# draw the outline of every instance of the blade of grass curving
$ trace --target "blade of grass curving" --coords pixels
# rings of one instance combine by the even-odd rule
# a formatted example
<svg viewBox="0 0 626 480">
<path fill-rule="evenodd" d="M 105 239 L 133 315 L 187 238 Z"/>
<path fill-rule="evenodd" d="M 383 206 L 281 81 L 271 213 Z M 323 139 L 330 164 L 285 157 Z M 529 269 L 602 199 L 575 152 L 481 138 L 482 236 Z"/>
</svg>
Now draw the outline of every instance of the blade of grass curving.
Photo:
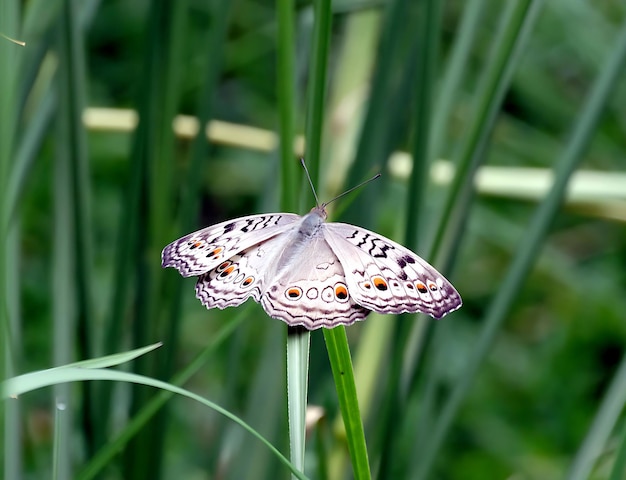
<svg viewBox="0 0 626 480">
<path fill-rule="evenodd" d="M 162 407 L 174 394 L 168 391 L 162 391 L 151 399 L 117 434 L 117 436 L 104 445 L 82 470 L 78 473 L 77 478 L 84 480 L 96 477 L 126 445 Z M 243 320 L 250 314 L 252 304 L 248 304 L 240 309 L 239 313 L 212 337 L 212 342 L 208 345 L 172 379 L 171 383 L 176 386 L 181 386 L 204 367 L 219 346 L 231 337 Z"/>
<path fill-rule="evenodd" d="M 59 369 L 53 377 L 46 373 L 38 372 L 40 379 L 39 383 L 42 387 L 61 383 L 91 380 L 103 380 L 129 382 L 160 389 L 189 398 L 211 408 L 239 425 L 266 445 L 281 463 L 291 470 L 297 478 L 306 480 L 306 476 L 299 471 L 265 438 L 241 419 L 213 402 L 187 390 L 165 382 L 141 375 L 121 371 L 104 369 L 69 368 Z M 14 379 L 8 379 L 6 383 L 7 390 L 21 394 L 26 392 L 19 389 L 19 377 Z M 36 372 L 29 375 L 36 375 Z"/>
<path fill-rule="evenodd" d="M 595 463 L 601 456 L 606 446 L 608 438 L 618 423 L 626 401 L 626 356 L 624 356 L 602 401 L 591 426 L 572 463 L 565 478 L 569 480 L 584 480 L 589 478 Z M 620 470 L 618 478 L 623 478 L 623 466 L 619 469 L 617 460 L 614 469 L 616 471 Z M 621 450 L 625 449 L 622 443 Z"/>
<path fill-rule="evenodd" d="M 106 368 L 128 362 L 148 353 L 162 346 L 162 342 L 160 342 L 130 351 L 109 355 L 102 357 L 80 361 L 67 365 L 72 367 L 91 368 Z"/>
<path fill-rule="evenodd" d="M 278 0 L 277 5 L 278 40 L 277 49 L 277 94 L 280 117 L 279 125 L 281 178 L 281 195 L 280 204 L 283 211 L 296 211 L 297 203 L 297 176 L 299 165 L 294 161 L 294 141 L 295 131 L 294 124 L 296 105 L 295 76 L 295 49 L 296 41 L 294 33 L 294 18 L 295 4 L 294 0 Z"/>
<path fill-rule="evenodd" d="M 563 153 L 556 163 L 554 173 L 554 184 L 539 206 L 520 244 L 519 250 L 510 267 L 500 289 L 488 308 L 484 325 L 477 343 L 466 365 L 464 373 L 460 376 L 444 406 L 434 428 L 433 433 L 425 447 L 422 461 L 414 478 L 421 479 L 426 478 L 432 468 L 435 458 L 456 415 L 471 386 L 479 368 L 490 349 L 494 339 L 514 299 L 519 291 L 539 252 L 550 225 L 561 204 L 571 175 L 581 160 L 594 132 L 606 101 L 621 74 L 626 55 L 626 21 L 612 51 L 584 103 Z"/>
<path fill-rule="evenodd" d="M 371 475 L 366 444 L 355 384 L 351 358 L 346 335 L 345 327 L 339 326 L 332 329 L 324 329 L 324 336 L 340 406 L 344 423 L 354 478 L 358 480 L 370 479 Z M 335 478 L 340 472 L 331 472 L 331 478 Z"/>
</svg>

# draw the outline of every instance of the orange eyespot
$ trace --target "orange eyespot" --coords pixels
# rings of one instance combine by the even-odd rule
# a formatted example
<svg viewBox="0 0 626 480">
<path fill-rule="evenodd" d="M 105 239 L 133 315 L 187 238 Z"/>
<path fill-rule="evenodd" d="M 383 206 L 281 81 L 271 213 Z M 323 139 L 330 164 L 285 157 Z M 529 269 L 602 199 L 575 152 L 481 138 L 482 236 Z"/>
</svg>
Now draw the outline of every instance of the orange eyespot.
<svg viewBox="0 0 626 480">
<path fill-rule="evenodd" d="M 427 293 L 428 289 L 427 288 L 423 283 L 419 282 L 417 282 L 416 285 L 416 287 L 420 293 Z"/>
<path fill-rule="evenodd" d="M 335 287 L 335 293 L 336 297 L 340 300 L 344 300 L 348 298 L 348 291 L 346 287 L 342 284 L 336 284 Z"/>
<path fill-rule="evenodd" d="M 438 288 L 434 283 L 430 283 L 429 286 L 430 290 L 433 291 L 437 291 L 438 289 Z"/>
<path fill-rule="evenodd" d="M 212 257 L 217 256 L 222 252 L 223 248 L 221 247 L 217 247 L 211 251 L 206 255 L 208 259 L 209 258 Z"/>
<path fill-rule="evenodd" d="M 242 286 L 247 287 L 245 286 L 249 286 L 252 282 L 253 284 L 254 278 L 252 277 L 246 277 L 242 283 Z"/>
<path fill-rule="evenodd" d="M 221 272 L 231 265 L 231 262 L 229 261 L 225 261 L 216 268 L 217 271 L 220 272 Z"/>
<path fill-rule="evenodd" d="M 191 249 L 194 249 L 199 247 L 202 246 L 202 242 L 200 241 L 196 241 L 192 244 Z"/>
<path fill-rule="evenodd" d="M 235 269 L 235 265 L 232 265 L 232 264 L 226 268 L 221 272 L 219 276 L 220 278 L 224 278 L 230 275 Z"/>
<path fill-rule="evenodd" d="M 371 289 L 371 284 L 368 282 L 367 282 L 363 284 L 363 287 L 368 290 Z"/>
<path fill-rule="evenodd" d="M 295 300 L 299 299 L 302 295 L 302 289 L 298 287 L 291 287 L 286 290 L 285 294 L 287 298 L 291 300 Z"/>
<path fill-rule="evenodd" d="M 388 288 L 387 282 L 381 277 L 374 277 L 372 280 L 374 285 L 378 290 L 382 291 L 386 291 Z"/>
</svg>

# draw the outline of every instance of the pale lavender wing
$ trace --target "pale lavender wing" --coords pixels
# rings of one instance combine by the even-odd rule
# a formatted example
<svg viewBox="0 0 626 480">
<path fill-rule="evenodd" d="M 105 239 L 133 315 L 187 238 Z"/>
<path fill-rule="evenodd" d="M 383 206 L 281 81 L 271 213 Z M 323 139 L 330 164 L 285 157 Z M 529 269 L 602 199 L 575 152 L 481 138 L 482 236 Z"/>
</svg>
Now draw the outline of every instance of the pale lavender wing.
<svg viewBox="0 0 626 480">
<path fill-rule="evenodd" d="M 278 274 L 267 277 L 267 281 L 262 291 L 260 302 L 269 316 L 282 320 L 292 326 L 301 325 L 310 330 L 325 327 L 330 328 L 340 325 L 349 325 L 366 317 L 370 311 L 357 304 L 350 294 L 341 263 L 328 245 L 323 237 L 319 236 L 308 240 L 305 248 L 286 268 L 282 268 Z"/>
<path fill-rule="evenodd" d="M 247 216 L 217 224 L 189 234 L 167 245 L 162 252 L 162 267 L 175 267 L 183 277 L 202 275 L 217 267 L 234 255 L 258 243 L 265 241 L 290 229 L 301 217 L 294 214 L 282 213 Z"/>
<path fill-rule="evenodd" d="M 437 319 L 461 307 L 462 301 L 459 294 L 449 281 L 432 266 L 413 252 L 389 239 L 360 227 L 339 223 L 329 223 L 324 225 L 325 237 L 332 250 L 342 263 L 348 287 L 351 295 L 357 303 L 364 307 L 380 313 L 392 313 L 423 312 Z"/>
</svg>

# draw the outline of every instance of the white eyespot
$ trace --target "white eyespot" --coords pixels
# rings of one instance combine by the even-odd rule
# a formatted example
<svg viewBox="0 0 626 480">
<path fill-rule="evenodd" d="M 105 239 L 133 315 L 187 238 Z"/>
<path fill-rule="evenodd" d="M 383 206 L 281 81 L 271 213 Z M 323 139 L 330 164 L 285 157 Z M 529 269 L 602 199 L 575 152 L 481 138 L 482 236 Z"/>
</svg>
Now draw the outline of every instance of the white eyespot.
<svg viewBox="0 0 626 480">
<path fill-rule="evenodd" d="M 322 300 L 326 302 L 330 303 L 335 301 L 335 295 L 333 287 L 328 286 L 323 289 L 321 296 Z"/>
<path fill-rule="evenodd" d="M 319 292 L 317 288 L 311 287 L 313 288 L 309 288 L 306 293 L 307 298 L 311 300 L 315 300 L 319 296 Z"/>
</svg>

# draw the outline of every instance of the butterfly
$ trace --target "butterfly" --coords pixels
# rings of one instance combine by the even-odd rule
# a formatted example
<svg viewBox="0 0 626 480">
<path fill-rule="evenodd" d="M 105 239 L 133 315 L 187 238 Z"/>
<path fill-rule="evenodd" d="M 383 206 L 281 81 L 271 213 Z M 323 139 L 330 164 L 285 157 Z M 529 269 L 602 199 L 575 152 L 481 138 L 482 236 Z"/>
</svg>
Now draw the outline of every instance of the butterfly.
<svg viewBox="0 0 626 480">
<path fill-rule="evenodd" d="M 189 234 L 167 245 L 162 252 L 162 267 L 175 267 L 183 277 L 198 276 L 195 289 L 197 298 L 208 308 L 238 306 L 251 297 L 262 306 L 270 317 L 282 320 L 292 327 L 300 325 L 310 330 L 346 325 L 365 319 L 371 311 L 390 314 L 421 312 L 438 319 L 462 305 L 460 294 L 437 270 L 413 252 L 387 238 L 360 227 L 344 223 L 326 223 L 328 202 L 317 206 L 304 216 L 288 213 L 257 214 L 226 221 Z"/>
</svg>

